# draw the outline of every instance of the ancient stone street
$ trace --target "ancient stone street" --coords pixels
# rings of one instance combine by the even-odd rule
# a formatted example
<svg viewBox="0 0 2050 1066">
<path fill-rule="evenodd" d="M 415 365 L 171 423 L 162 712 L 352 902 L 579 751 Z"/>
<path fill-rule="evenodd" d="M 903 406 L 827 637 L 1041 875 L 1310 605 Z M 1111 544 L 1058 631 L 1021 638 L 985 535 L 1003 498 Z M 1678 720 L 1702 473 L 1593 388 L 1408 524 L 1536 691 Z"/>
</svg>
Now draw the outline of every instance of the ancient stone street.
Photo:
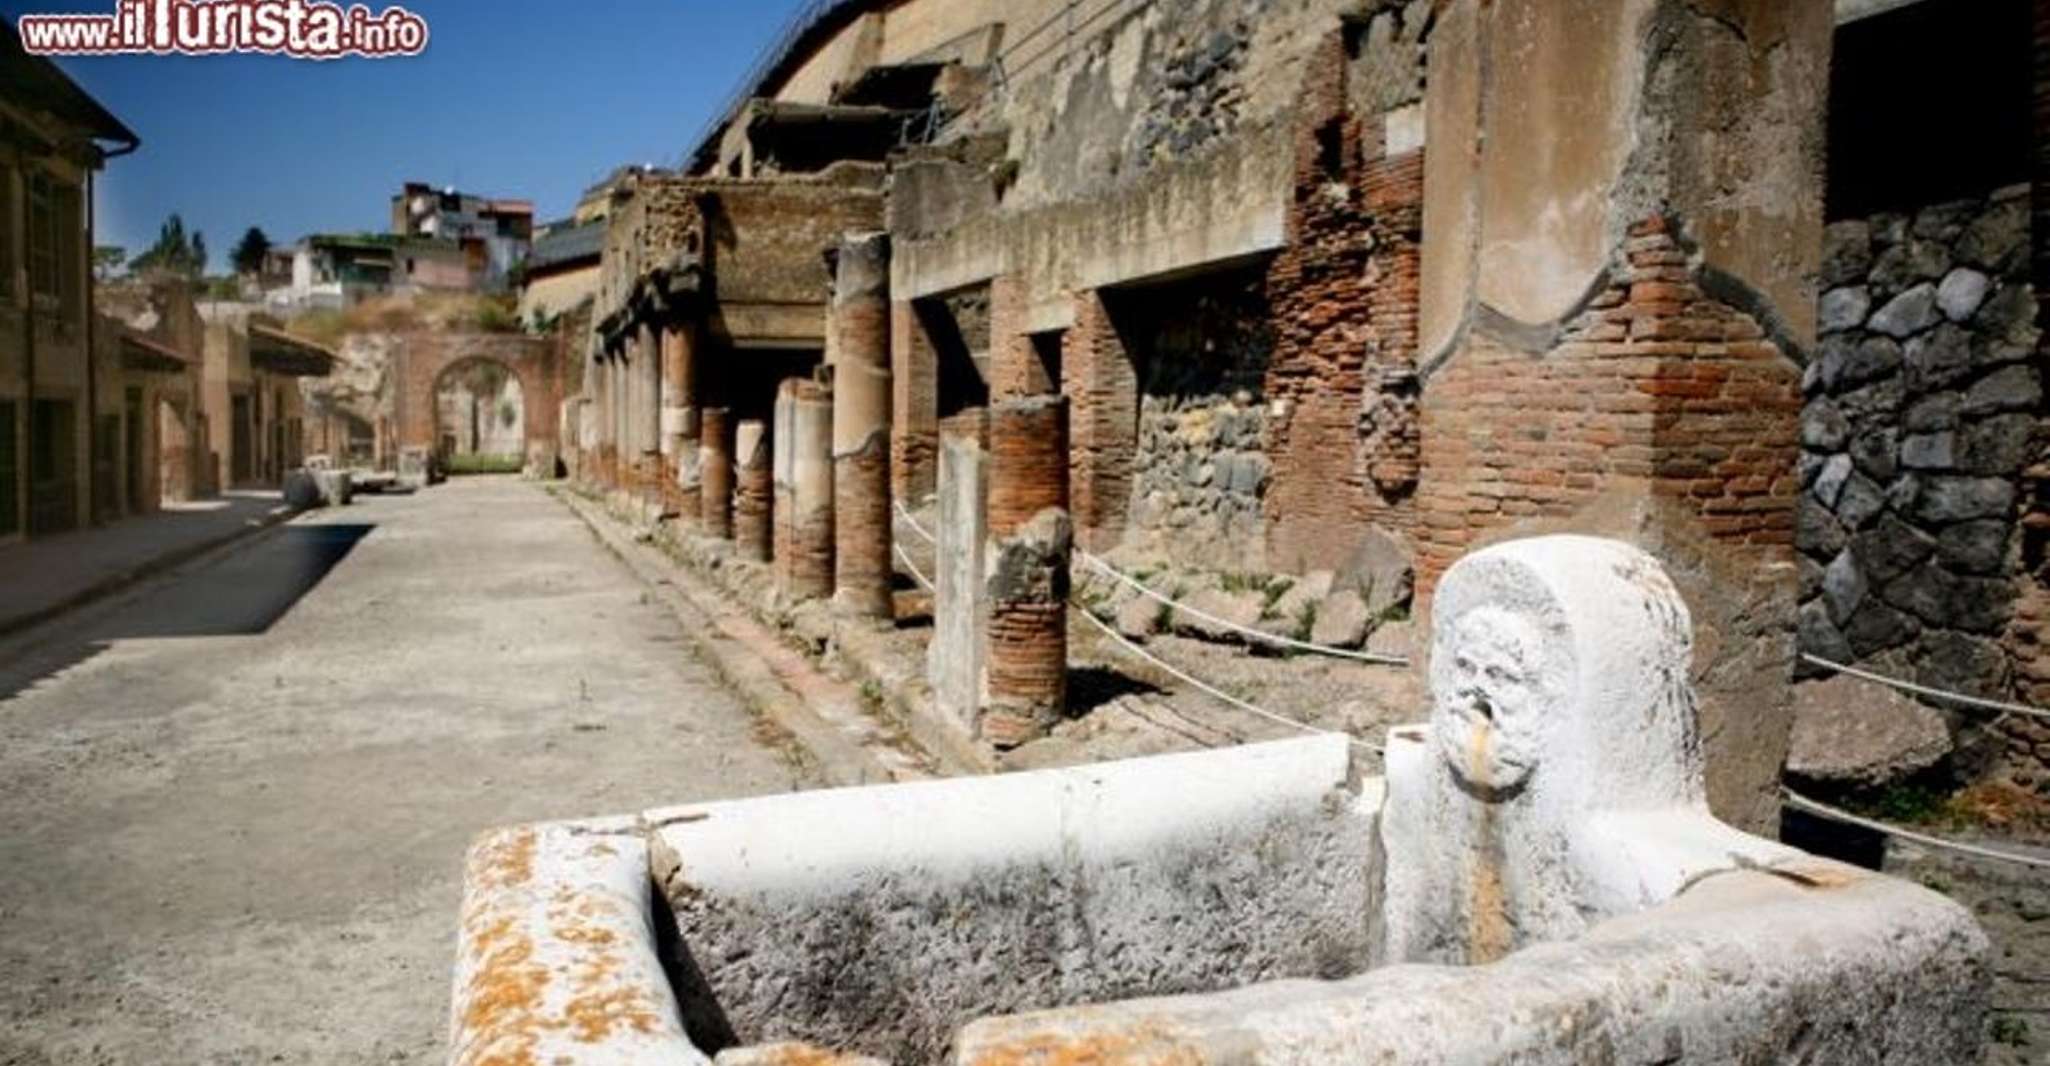
<svg viewBox="0 0 2050 1066">
<path fill-rule="evenodd" d="M 0 1063 L 427 1063 L 445 1055 L 447 994 L 464 848 L 477 832 L 506 822 L 791 789 L 795 774 L 662 612 L 570 512 L 532 482 L 480 478 L 315 513 L 0 647 L 0 1030 Z"/>
</svg>

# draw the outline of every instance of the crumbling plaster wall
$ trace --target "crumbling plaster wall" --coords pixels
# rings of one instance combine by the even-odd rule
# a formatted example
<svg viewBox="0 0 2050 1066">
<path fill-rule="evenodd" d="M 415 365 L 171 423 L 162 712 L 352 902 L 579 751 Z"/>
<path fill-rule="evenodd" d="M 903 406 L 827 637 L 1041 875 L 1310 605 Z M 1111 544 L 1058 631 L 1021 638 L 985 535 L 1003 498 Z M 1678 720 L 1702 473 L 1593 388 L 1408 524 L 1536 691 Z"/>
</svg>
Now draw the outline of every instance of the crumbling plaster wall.
<svg viewBox="0 0 2050 1066">
<path fill-rule="evenodd" d="M 1766 3 L 1607 0 L 1561 7 L 1536 0 L 1444 4 L 1431 37 L 1421 286 L 1422 476 L 1418 493 L 1421 599 L 1455 557 L 1483 543 L 1546 531 L 1600 532 L 1644 546 L 1665 563 L 1695 611 L 1694 674 L 1702 695 L 1710 799 L 1723 819 L 1769 834 L 1777 825 L 1776 783 L 1786 750 L 1796 574 L 1793 554 L 1801 374 L 1814 344 L 1815 278 L 1821 244 L 1821 157 L 1832 13 L 1824 0 Z"/>
<path fill-rule="evenodd" d="M 1342 3 L 1332 0 L 1157 0 L 1083 27 L 1050 52 L 1035 55 L 948 131 L 964 145 L 984 135 L 1003 138 L 1001 153 L 926 151 L 900 166 L 893 180 L 890 228 L 901 239 L 893 281 L 898 296 L 927 296 L 1015 272 L 1026 280 L 1031 331 L 1064 328 L 1073 322 L 1070 292 L 1152 278 L 1274 250 L 1284 244 L 1292 114 L 1306 57 L 1319 40 L 1337 30 Z"/>
</svg>

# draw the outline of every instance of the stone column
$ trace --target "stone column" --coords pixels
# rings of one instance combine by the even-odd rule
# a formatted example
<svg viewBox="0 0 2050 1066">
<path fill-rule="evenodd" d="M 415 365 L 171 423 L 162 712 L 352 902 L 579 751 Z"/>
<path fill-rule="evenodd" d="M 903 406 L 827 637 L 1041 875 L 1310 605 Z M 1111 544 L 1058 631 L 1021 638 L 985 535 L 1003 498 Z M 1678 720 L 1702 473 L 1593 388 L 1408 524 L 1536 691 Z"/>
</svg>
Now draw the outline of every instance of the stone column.
<svg viewBox="0 0 2050 1066">
<path fill-rule="evenodd" d="M 882 233 L 845 234 L 834 258 L 834 287 L 827 328 L 835 334 L 836 346 L 832 370 L 836 604 L 855 615 L 886 619 L 893 618 L 892 514 L 889 465 L 891 388 L 887 288 L 889 268 L 888 237 Z"/>
<path fill-rule="evenodd" d="M 1794 552 L 1802 372 L 1814 345 L 1822 225 L 1821 155 L 1833 19 L 1829 0 L 1715 5 L 1712 17 L 1689 0 L 1453 0 L 1440 6 L 1429 44 L 1419 322 L 1421 476 L 1415 497 L 1419 618 L 1429 615 L 1435 583 L 1456 558 L 1480 543 L 1550 532 L 1601 533 L 1642 547 L 1667 566 L 1692 612 L 1711 802 L 1726 821 L 1757 832 L 1777 831 L 1779 775 L 1788 749 L 1796 577 Z"/>
<path fill-rule="evenodd" d="M 637 464 L 641 478 L 641 493 L 650 500 L 666 499 L 661 477 L 662 363 L 659 334 L 652 324 L 643 322 L 637 330 L 637 357 L 641 392 L 635 410 L 638 438 Z"/>
<path fill-rule="evenodd" d="M 977 733 L 984 689 L 987 630 L 987 591 L 984 559 L 988 500 L 988 465 L 985 450 L 972 438 L 949 436 L 940 440 L 938 483 L 938 514 L 935 528 L 934 627 L 928 650 L 928 674 L 938 708 L 972 735 Z"/>
<path fill-rule="evenodd" d="M 740 557 L 759 562 L 769 562 L 771 558 L 772 527 L 773 467 L 768 428 L 760 419 L 742 420 L 735 429 L 734 465 L 735 469 L 733 518 L 734 536 Z"/>
<path fill-rule="evenodd" d="M 832 429 L 832 402 L 830 390 L 816 382 L 794 379 L 785 381 L 779 394 L 773 437 L 775 498 L 772 510 L 774 569 L 780 593 L 791 599 L 822 598 L 832 593 L 834 576 Z"/>
<path fill-rule="evenodd" d="M 701 410 L 701 444 L 700 451 L 701 497 L 700 520 L 705 534 L 720 539 L 733 539 L 733 462 L 732 455 L 733 437 L 729 408 L 708 407 Z"/>
<path fill-rule="evenodd" d="M 981 736 L 1000 748 L 1010 748 L 1045 735 L 1065 711 L 1067 626 L 1072 530 L 1068 511 L 1067 402 L 1062 396 L 1042 395 L 992 403 L 990 418 L 990 457 L 985 575 L 988 610 L 986 693 L 980 727 Z"/>
<path fill-rule="evenodd" d="M 665 461 L 665 476 L 681 518 L 694 523 L 699 517 L 700 497 L 697 463 L 699 448 L 696 372 L 698 336 L 696 319 L 687 317 L 672 321 L 661 333 L 662 450 Z"/>
</svg>

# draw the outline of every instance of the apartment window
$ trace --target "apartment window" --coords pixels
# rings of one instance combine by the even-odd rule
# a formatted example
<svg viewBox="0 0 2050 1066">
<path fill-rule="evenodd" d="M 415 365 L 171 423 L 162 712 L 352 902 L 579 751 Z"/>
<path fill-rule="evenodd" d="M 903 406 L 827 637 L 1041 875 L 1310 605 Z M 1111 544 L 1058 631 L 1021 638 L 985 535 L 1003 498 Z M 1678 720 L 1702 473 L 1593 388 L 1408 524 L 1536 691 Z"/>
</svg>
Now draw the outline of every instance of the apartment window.
<svg viewBox="0 0 2050 1066">
<path fill-rule="evenodd" d="M 31 290 L 38 302 L 47 302 L 60 310 L 65 321 L 76 320 L 82 307 L 83 235 L 82 201 L 78 188 L 35 173 L 29 181 L 29 265 Z"/>
</svg>

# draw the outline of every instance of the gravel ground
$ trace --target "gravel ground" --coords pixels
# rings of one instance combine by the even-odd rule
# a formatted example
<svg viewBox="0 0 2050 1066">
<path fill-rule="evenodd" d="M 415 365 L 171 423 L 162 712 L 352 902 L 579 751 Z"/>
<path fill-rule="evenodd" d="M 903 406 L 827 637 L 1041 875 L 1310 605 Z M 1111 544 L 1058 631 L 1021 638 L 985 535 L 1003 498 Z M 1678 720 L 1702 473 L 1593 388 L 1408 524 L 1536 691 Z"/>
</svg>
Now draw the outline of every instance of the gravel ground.
<svg viewBox="0 0 2050 1066">
<path fill-rule="evenodd" d="M 463 853 L 473 835 L 493 825 L 791 789 L 803 782 L 746 710 L 688 651 L 675 623 L 569 513 L 535 486 L 510 479 L 475 479 L 315 514 L 0 647 L 0 1063 L 440 1063 Z"/>
</svg>

